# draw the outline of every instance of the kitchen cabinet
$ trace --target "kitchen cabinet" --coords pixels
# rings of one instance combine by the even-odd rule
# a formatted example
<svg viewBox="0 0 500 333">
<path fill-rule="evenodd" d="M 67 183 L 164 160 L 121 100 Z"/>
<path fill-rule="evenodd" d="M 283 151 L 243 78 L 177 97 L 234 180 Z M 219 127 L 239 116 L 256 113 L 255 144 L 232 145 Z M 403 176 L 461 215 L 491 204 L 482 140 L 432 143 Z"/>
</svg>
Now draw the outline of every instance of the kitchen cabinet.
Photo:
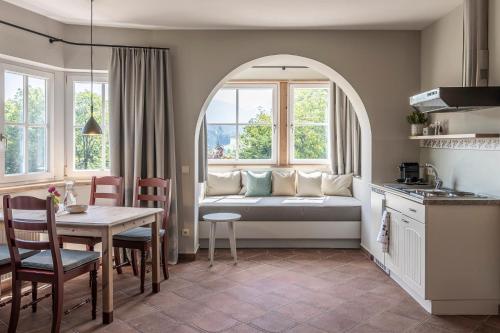
<svg viewBox="0 0 500 333">
<path fill-rule="evenodd" d="M 400 245 L 399 250 L 401 251 L 400 262 L 401 268 L 399 273 L 402 277 L 404 282 L 420 296 L 425 297 L 425 281 L 424 277 L 425 267 L 425 224 L 423 223 L 403 215 L 400 216 L 400 230 L 401 232 L 399 241 Z"/>
<path fill-rule="evenodd" d="M 381 264 L 385 266 L 385 256 L 382 250 L 382 244 L 376 241 L 377 237 L 380 230 L 383 211 L 385 210 L 385 194 L 374 191 L 372 191 L 371 196 L 371 220 L 370 231 L 369 233 L 370 237 L 367 243 L 369 250 L 376 260 Z"/>
<path fill-rule="evenodd" d="M 384 263 L 390 277 L 415 299 L 428 312 L 439 315 L 498 315 L 500 299 L 500 199 L 493 198 L 457 199 L 451 198 L 445 199 L 439 198 L 420 199 L 380 186 L 374 186 L 377 191 L 372 193 L 372 226 L 378 231 L 372 235 L 375 243 L 384 208 L 390 214 L 389 237 L 389 253 L 381 253 L 381 246 L 373 246 L 371 252 L 378 261 Z"/>
</svg>

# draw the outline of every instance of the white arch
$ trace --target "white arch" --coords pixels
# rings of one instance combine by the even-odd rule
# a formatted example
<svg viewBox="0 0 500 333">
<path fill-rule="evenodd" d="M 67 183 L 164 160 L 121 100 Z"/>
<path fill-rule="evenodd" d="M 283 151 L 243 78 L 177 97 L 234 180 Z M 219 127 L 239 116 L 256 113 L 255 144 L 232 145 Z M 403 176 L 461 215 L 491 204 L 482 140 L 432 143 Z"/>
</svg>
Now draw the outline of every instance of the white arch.
<svg viewBox="0 0 500 333">
<path fill-rule="evenodd" d="M 347 96 L 352 104 L 357 116 L 361 130 L 361 177 L 354 182 L 353 189 L 357 196 L 363 203 L 362 216 L 362 241 L 363 239 L 363 230 L 369 215 L 370 205 L 370 185 L 372 177 L 372 135 L 370 123 L 367 111 L 359 95 L 348 81 L 340 74 L 330 67 L 313 59 L 295 55 L 281 54 L 258 58 L 243 64 L 233 70 L 229 73 L 214 87 L 204 103 L 200 112 L 196 126 L 195 135 L 194 179 L 195 195 L 198 195 L 198 137 L 202 121 L 208 107 L 213 97 L 224 84 L 230 80 L 236 75 L 254 66 L 260 65 L 277 60 L 287 63 L 306 66 L 322 74 L 341 88 Z M 194 227 L 195 242 L 197 242 L 198 206 L 198 198 L 195 198 Z"/>
</svg>

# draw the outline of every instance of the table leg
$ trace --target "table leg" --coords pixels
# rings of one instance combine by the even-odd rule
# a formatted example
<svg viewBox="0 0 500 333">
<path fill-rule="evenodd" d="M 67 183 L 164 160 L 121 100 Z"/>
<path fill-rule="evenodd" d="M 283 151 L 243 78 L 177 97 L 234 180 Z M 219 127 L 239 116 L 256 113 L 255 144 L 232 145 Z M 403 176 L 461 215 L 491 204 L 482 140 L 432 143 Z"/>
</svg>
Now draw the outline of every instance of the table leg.
<svg viewBox="0 0 500 333">
<path fill-rule="evenodd" d="M 210 228 L 209 250 L 210 262 L 210 266 L 213 266 L 214 260 L 215 245 L 216 231 L 216 222 L 209 222 L 211 223 Z"/>
<path fill-rule="evenodd" d="M 113 260 L 112 256 L 113 252 L 112 234 L 111 230 L 108 229 L 102 232 L 102 290 L 103 318 L 103 324 L 110 324 L 113 320 Z"/>
<path fill-rule="evenodd" d="M 235 265 L 237 262 L 237 257 L 236 242 L 235 227 L 234 222 L 228 222 L 228 227 L 229 239 L 232 257 L 233 257 Z"/>
<path fill-rule="evenodd" d="M 155 218 L 155 222 L 151 224 L 152 232 L 152 287 L 153 293 L 158 293 L 160 290 L 160 234 L 159 232 L 162 219 L 162 214 L 156 214 Z"/>
</svg>

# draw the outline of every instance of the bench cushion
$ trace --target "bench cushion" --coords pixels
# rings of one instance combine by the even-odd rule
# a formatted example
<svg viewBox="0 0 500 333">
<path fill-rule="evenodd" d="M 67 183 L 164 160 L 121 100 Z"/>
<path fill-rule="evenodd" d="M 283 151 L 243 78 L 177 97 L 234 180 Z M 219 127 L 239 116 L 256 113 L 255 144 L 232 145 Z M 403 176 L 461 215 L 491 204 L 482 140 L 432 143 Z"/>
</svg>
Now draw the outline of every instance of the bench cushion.
<svg viewBox="0 0 500 333">
<path fill-rule="evenodd" d="M 239 195 L 232 195 L 230 196 L 210 196 L 206 197 L 200 202 L 199 209 L 199 217 L 211 213 L 225 212 L 236 213 L 242 216 L 242 221 L 361 221 L 361 202 L 353 197 L 340 197 L 336 196 L 314 197 L 297 197 L 293 196 L 285 197 L 276 196 L 268 197 L 247 197 Z"/>
<path fill-rule="evenodd" d="M 11 263 L 11 260 L 8 245 L 2 244 L 0 244 L 0 266 L 6 265 Z M 34 250 L 20 249 L 19 248 L 19 252 L 21 259 L 24 259 L 28 257 L 38 253 L 39 251 Z"/>
<path fill-rule="evenodd" d="M 136 227 L 138 228 L 131 229 L 117 234 L 113 236 L 113 239 L 119 240 L 130 241 L 147 241 L 151 240 L 151 228 L 147 227 Z M 160 229 L 160 237 L 164 236 L 165 232 L 165 230 L 164 229 Z"/>
<path fill-rule="evenodd" d="M 61 253 L 61 258 L 63 266 L 64 271 L 69 271 L 73 269 L 83 265 L 91 262 L 100 258 L 100 253 L 92 251 L 84 251 L 74 250 L 60 249 Z M 53 264 L 51 251 L 47 250 L 48 251 L 43 251 L 26 259 L 22 260 L 22 267 L 27 268 L 38 269 L 52 271 L 53 269 Z"/>
</svg>

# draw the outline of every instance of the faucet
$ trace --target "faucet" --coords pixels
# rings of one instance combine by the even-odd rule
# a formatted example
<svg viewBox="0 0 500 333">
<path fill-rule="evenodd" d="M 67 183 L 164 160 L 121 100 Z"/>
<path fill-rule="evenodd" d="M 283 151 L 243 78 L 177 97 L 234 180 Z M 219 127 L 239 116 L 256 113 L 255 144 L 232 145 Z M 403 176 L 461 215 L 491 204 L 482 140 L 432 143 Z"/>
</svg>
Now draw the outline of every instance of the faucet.
<svg viewBox="0 0 500 333">
<path fill-rule="evenodd" d="M 434 179 L 435 185 L 435 189 L 438 190 L 442 188 L 443 182 L 441 178 L 439 178 L 438 172 L 435 166 L 429 163 L 425 163 L 425 167 L 430 168 L 432 171 L 435 177 L 435 181 Z"/>
</svg>

